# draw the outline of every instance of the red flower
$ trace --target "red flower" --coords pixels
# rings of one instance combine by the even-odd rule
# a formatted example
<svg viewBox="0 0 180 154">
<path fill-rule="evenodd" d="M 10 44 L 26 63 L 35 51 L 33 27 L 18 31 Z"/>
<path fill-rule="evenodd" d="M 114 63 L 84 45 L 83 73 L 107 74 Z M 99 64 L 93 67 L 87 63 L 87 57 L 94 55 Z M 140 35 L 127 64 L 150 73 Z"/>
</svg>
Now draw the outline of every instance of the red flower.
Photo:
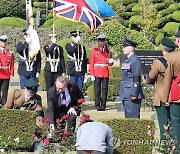
<svg viewBox="0 0 180 154">
<path fill-rule="evenodd" d="M 69 116 L 67 115 L 65 115 L 61 118 L 64 120 L 68 120 L 69 118 Z"/>
<path fill-rule="evenodd" d="M 43 121 L 47 124 L 49 124 L 50 121 L 51 120 L 47 119 Z"/>
<path fill-rule="evenodd" d="M 80 122 L 81 126 L 85 121 L 90 119 L 90 116 L 86 114 L 84 114 L 81 118 Z"/>
<path fill-rule="evenodd" d="M 62 139 L 64 142 L 64 139 L 71 133 L 69 131 L 65 130 L 62 135 Z"/>
<path fill-rule="evenodd" d="M 60 119 L 56 119 L 56 123 L 59 125 L 61 121 Z"/>
<path fill-rule="evenodd" d="M 78 102 L 79 106 L 80 105 L 86 101 L 83 99 L 79 99 Z"/>
<path fill-rule="evenodd" d="M 41 142 L 43 140 L 40 138 L 38 138 L 37 142 Z"/>
<path fill-rule="evenodd" d="M 49 145 L 50 143 L 49 139 L 45 138 L 47 139 L 44 139 L 44 143 L 45 145 Z"/>
</svg>

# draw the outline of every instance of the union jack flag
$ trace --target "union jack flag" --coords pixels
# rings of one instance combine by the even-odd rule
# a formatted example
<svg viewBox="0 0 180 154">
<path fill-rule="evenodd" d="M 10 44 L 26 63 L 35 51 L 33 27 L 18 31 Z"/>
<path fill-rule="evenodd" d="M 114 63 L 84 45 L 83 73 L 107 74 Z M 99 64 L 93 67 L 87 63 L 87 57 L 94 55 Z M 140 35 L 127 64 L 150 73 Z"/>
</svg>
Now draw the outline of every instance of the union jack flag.
<svg viewBox="0 0 180 154">
<path fill-rule="evenodd" d="M 54 7 L 54 11 L 57 17 L 58 16 L 62 16 L 66 18 L 69 18 L 73 20 L 85 23 L 90 29 L 91 33 L 95 32 L 98 26 L 102 25 L 103 23 L 102 19 L 94 12 L 84 0 L 53 0 Z"/>
</svg>

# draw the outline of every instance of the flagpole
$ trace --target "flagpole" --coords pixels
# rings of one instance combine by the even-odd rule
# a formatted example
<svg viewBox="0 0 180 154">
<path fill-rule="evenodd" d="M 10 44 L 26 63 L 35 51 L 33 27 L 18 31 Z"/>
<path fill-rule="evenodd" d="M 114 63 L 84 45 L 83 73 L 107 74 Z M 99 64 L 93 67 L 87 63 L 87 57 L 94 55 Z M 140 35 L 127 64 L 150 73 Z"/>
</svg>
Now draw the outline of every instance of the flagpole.
<svg viewBox="0 0 180 154">
<path fill-rule="evenodd" d="M 78 43 L 78 70 L 79 68 L 80 62 L 80 58 L 79 55 L 80 57 L 79 52 L 80 52 L 79 49 L 79 40 Z M 77 36 L 79 36 L 79 22 L 77 22 Z"/>
</svg>

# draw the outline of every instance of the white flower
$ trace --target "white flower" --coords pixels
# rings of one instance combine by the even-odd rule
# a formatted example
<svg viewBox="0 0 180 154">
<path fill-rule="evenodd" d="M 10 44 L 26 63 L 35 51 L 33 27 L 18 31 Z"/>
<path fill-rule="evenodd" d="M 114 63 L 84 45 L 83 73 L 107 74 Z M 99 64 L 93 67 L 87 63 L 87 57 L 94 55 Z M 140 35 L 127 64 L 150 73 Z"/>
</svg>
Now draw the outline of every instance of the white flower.
<svg viewBox="0 0 180 154">
<path fill-rule="evenodd" d="M 0 152 L 3 153 L 6 151 L 4 149 L 0 149 Z"/>
<path fill-rule="evenodd" d="M 14 141 L 18 143 L 19 143 L 19 138 L 16 138 Z"/>
</svg>

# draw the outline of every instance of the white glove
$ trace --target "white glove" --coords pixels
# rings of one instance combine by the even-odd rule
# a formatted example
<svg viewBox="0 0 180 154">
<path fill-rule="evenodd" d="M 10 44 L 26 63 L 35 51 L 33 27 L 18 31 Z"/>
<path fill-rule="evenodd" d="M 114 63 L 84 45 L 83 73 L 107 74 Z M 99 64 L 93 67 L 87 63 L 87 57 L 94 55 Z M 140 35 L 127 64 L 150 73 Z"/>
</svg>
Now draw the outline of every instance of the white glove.
<svg viewBox="0 0 180 154">
<path fill-rule="evenodd" d="M 13 78 L 12 74 L 11 76 L 10 74 L 10 80 L 14 79 Z"/>
<path fill-rule="evenodd" d="M 110 58 L 108 62 L 110 63 L 114 63 L 114 62 L 113 58 Z"/>
<path fill-rule="evenodd" d="M 26 37 L 26 42 L 29 43 L 31 42 L 31 38 L 29 37 L 30 36 Z"/>
<path fill-rule="evenodd" d="M 62 73 L 62 76 L 66 76 L 66 74 L 64 73 Z"/>
<path fill-rule="evenodd" d="M 50 132 L 52 132 L 56 129 L 55 128 L 54 124 L 50 124 Z"/>
<path fill-rule="evenodd" d="M 52 43 L 56 43 L 56 38 L 54 37 L 52 37 L 51 40 Z"/>
<path fill-rule="evenodd" d="M 72 107 L 68 110 L 67 114 L 70 115 L 70 114 L 77 115 L 77 114 L 74 108 Z"/>
<path fill-rule="evenodd" d="M 37 71 L 36 76 L 37 79 L 39 77 L 39 73 Z"/>
<path fill-rule="evenodd" d="M 91 75 L 91 80 L 94 81 L 95 81 L 95 76 L 93 75 Z"/>
</svg>

